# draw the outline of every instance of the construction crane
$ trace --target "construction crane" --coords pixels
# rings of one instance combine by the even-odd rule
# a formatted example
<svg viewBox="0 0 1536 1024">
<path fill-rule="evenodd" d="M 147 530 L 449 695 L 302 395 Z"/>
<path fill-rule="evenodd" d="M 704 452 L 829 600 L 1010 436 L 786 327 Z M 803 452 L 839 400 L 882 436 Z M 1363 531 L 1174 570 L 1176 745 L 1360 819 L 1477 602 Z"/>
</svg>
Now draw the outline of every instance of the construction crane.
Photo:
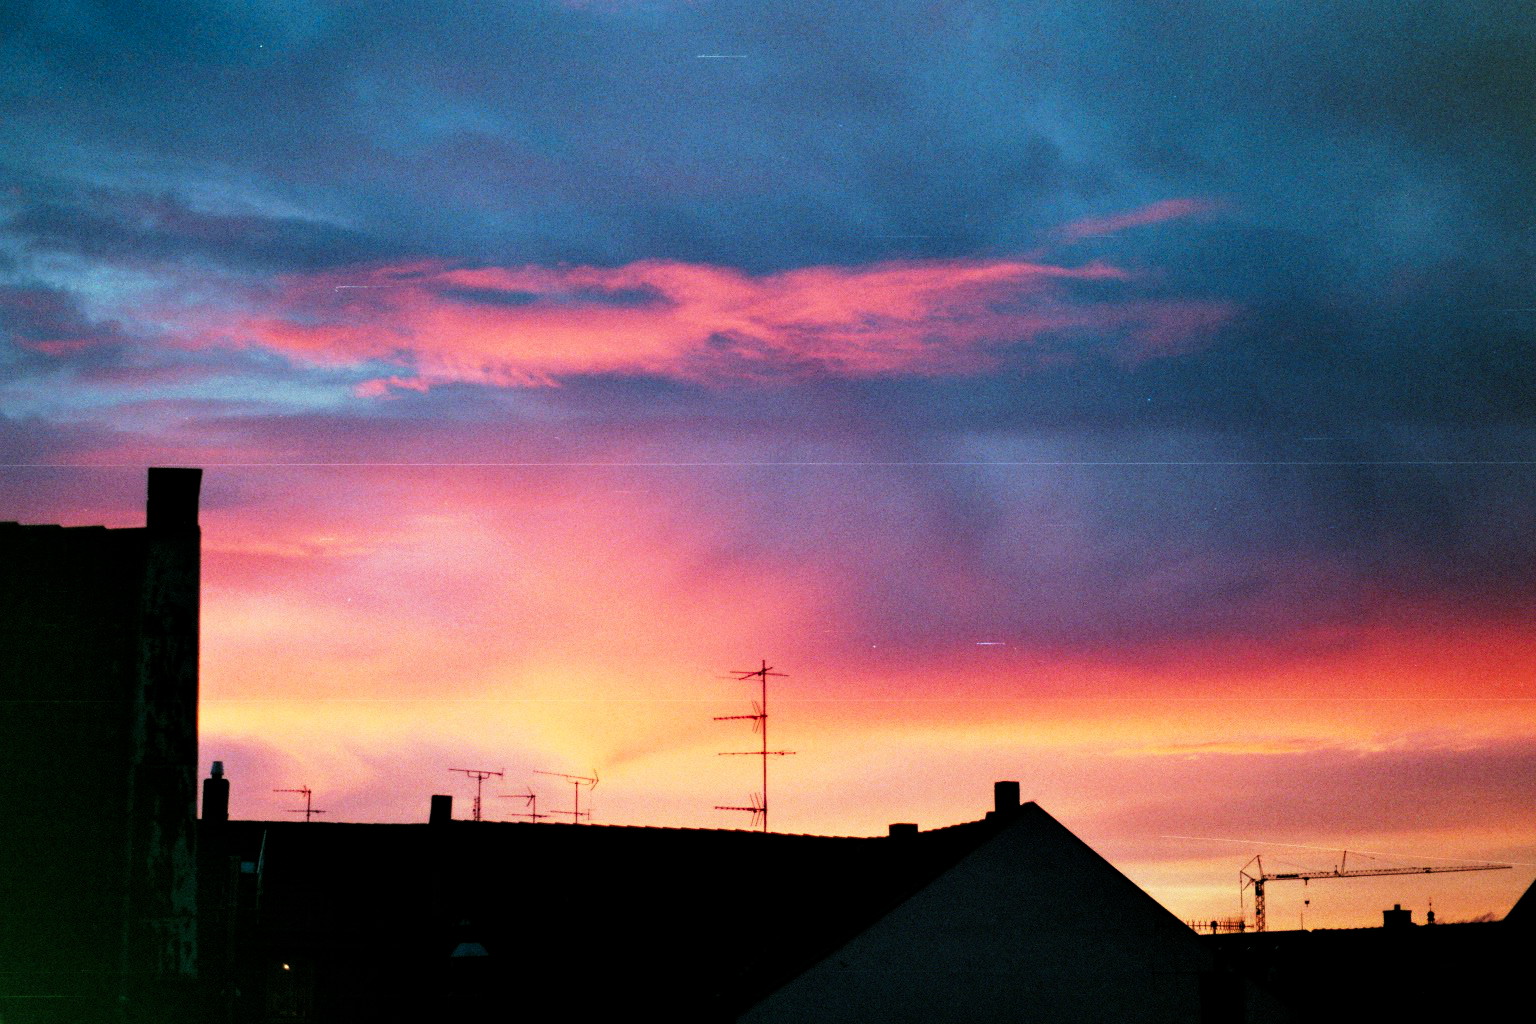
<svg viewBox="0 0 1536 1024">
<path fill-rule="evenodd" d="M 1297 880 L 1308 882 L 1315 879 L 1477 871 L 1510 869 L 1513 865 L 1488 863 L 1439 866 L 1424 866 L 1347 869 L 1348 850 L 1342 852 L 1340 864 L 1331 870 L 1278 872 L 1265 872 L 1259 855 L 1252 858 L 1240 871 L 1240 902 L 1243 894 L 1250 886 L 1254 889 L 1255 931 L 1266 932 L 1265 901 L 1265 884 L 1272 881 Z M 1257 873 L 1249 873 L 1248 868 L 1257 864 Z"/>
</svg>

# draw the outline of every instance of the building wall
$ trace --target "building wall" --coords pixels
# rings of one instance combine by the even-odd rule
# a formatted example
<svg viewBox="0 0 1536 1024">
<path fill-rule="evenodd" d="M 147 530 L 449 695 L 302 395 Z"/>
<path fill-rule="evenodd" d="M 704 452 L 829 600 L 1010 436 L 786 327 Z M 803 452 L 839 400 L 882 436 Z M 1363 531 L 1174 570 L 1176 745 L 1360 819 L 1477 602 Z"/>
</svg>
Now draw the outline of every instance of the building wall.
<svg viewBox="0 0 1536 1024">
<path fill-rule="evenodd" d="M 0 1020 L 90 1020 L 109 1014 L 152 1020 L 196 977 L 195 816 L 199 560 L 197 505 L 200 470 L 150 470 L 150 514 L 144 529 L 0 525 L 0 779 L 0 964 Z"/>
</svg>

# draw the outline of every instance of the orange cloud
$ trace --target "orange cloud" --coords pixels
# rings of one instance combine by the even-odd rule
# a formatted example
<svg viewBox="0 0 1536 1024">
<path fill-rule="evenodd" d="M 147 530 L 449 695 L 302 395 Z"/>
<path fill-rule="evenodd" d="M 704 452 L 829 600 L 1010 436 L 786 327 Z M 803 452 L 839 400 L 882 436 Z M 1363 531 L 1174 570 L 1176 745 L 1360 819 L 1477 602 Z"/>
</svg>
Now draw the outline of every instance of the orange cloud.
<svg viewBox="0 0 1536 1024">
<path fill-rule="evenodd" d="M 1231 312 L 1223 303 L 1123 297 L 1084 300 L 1071 294 L 1072 284 L 1118 282 L 1129 288 L 1129 274 L 1101 263 L 1067 267 L 1016 260 L 904 261 L 860 267 L 815 266 L 756 276 L 720 266 L 653 260 L 612 268 L 574 266 L 464 269 L 424 263 L 284 278 L 265 312 L 203 315 L 188 337 L 194 345 L 257 345 L 315 365 L 352 366 L 379 363 L 392 369 L 358 387 L 363 397 L 452 381 L 507 387 L 552 386 L 566 376 L 597 373 L 653 375 L 709 382 L 780 376 L 870 377 L 894 374 L 968 374 L 992 368 L 1007 347 L 1077 333 L 1117 342 L 1133 357 L 1174 352 L 1218 326 Z"/>
</svg>

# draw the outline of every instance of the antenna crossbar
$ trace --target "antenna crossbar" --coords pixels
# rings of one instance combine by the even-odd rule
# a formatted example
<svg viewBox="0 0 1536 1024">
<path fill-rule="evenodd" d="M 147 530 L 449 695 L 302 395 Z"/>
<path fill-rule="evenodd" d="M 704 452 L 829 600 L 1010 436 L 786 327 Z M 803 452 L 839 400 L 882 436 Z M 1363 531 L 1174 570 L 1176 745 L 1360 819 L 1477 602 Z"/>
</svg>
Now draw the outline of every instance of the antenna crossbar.
<svg viewBox="0 0 1536 1024">
<path fill-rule="evenodd" d="M 530 787 L 527 793 L 511 794 L 500 794 L 498 798 L 511 799 L 523 799 L 529 810 L 525 812 L 515 813 L 511 816 L 515 818 L 525 818 L 534 823 L 550 816 L 546 814 L 537 813 L 537 797 Z"/>
<path fill-rule="evenodd" d="M 731 811 L 748 812 L 752 815 L 751 825 L 755 826 L 766 813 L 766 806 L 761 793 L 752 793 L 752 804 L 746 806 L 732 805 L 715 805 L 715 809 Z"/>
<path fill-rule="evenodd" d="M 294 808 L 288 809 L 288 813 L 303 813 L 307 824 L 313 815 L 324 814 L 325 810 L 313 808 L 312 803 L 312 791 L 307 785 L 296 788 L 274 789 L 273 792 L 301 794 L 305 800 L 305 807 L 301 809 Z"/>
</svg>

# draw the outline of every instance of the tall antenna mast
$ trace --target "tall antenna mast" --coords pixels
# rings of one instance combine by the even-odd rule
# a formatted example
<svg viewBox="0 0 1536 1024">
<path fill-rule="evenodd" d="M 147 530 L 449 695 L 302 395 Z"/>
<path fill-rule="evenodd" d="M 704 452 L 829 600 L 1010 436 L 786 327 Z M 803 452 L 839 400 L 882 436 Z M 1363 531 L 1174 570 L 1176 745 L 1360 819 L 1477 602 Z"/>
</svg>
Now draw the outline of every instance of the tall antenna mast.
<svg viewBox="0 0 1536 1024">
<path fill-rule="evenodd" d="M 495 771 L 475 769 L 449 768 L 450 772 L 459 772 L 475 779 L 477 784 L 472 817 L 473 822 L 480 822 L 482 818 L 482 792 L 483 782 L 490 777 L 504 777 L 504 771 Z"/>
<path fill-rule="evenodd" d="M 761 777 L 761 792 L 753 794 L 751 806 L 730 806 L 716 805 L 715 809 L 751 812 L 754 826 L 760 822 L 763 833 L 768 831 L 768 760 L 770 756 L 788 756 L 796 752 L 768 749 L 767 723 L 768 717 L 766 691 L 767 678 L 771 676 L 787 678 L 787 674 L 775 672 L 763 659 L 758 670 L 733 670 L 735 677 L 742 682 L 756 677 L 760 682 L 760 701 L 753 703 L 754 713 L 749 715 L 715 716 L 714 720 L 753 720 L 753 731 L 761 734 L 761 747 L 760 751 L 734 752 L 721 752 L 720 756 L 759 756 L 762 762 Z"/>
<path fill-rule="evenodd" d="M 273 792 L 302 794 L 305 800 L 305 806 L 302 810 L 298 809 L 289 809 L 288 813 L 303 813 L 307 824 L 313 815 L 326 813 L 324 810 L 312 808 L 312 791 L 307 785 L 298 788 L 284 789 L 274 789 Z"/>
<path fill-rule="evenodd" d="M 515 799 L 523 799 L 530 810 L 526 812 L 514 813 L 511 817 L 520 818 L 526 818 L 535 823 L 541 819 L 550 817 L 546 814 L 541 814 L 537 812 L 536 794 L 532 791 L 530 786 L 527 793 L 511 794 L 500 794 L 498 798 Z"/>
<path fill-rule="evenodd" d="M 555 772 L 535 770 L 534 774 L 538 774 L 566 779 L 573 784 L 573 809 L 569 811 L 558 811 L 553 813 L 560 814 L 571 813 L 573 824 L 579 824 L 579 820 L 583 815 L 590 820 L 591 815 L 590 811 L 582 812 L 579 805 L 579 792 L 582 785 L 586 785 L 589 790 L 594 789 L 599 780 L 595 771 L 593 777 L 584 777 Z"/>
</svg>

